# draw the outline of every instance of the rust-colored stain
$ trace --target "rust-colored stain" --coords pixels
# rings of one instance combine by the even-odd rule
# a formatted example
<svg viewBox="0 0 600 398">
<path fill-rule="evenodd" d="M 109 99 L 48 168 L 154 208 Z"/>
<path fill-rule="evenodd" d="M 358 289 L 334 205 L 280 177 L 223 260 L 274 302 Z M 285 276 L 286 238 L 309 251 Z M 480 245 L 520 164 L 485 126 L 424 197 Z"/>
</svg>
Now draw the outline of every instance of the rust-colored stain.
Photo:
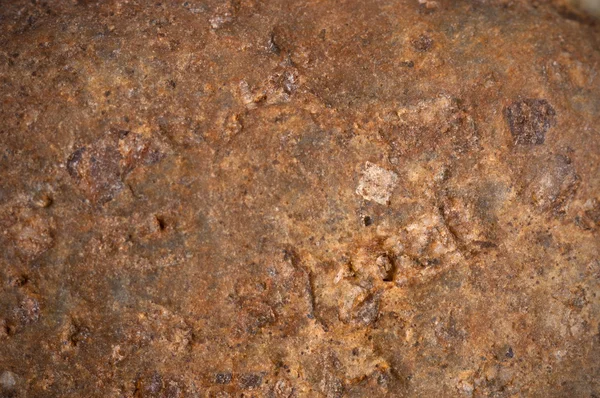
<svg viewBox="0 0 600 398">
<path fill-rule="evenodd" d="M 600 29 L 597 21 L 559 1 L 344 0 L 38 1 L 2 1 L 0 16 L 0 397 L 22 398 L 47 397 L 327 397 L 600 397 Z"/>
</svg>

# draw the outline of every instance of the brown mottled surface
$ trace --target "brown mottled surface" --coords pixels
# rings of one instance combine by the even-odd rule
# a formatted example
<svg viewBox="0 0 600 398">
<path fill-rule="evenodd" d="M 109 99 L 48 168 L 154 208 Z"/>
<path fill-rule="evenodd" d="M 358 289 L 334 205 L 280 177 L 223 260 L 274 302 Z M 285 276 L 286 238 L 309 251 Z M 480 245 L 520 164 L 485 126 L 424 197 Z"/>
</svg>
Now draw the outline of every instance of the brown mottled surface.
<svg viewBox="0 0 600 398">
<path fill-rule="evenodd" d="M 101 1 L 4 1 L 0 8 L 0 397 L 15 397 L 600 397 L 600 28 L 595 21 L 548 2 L 503 1 L 285 0 Z"/>
</svg>

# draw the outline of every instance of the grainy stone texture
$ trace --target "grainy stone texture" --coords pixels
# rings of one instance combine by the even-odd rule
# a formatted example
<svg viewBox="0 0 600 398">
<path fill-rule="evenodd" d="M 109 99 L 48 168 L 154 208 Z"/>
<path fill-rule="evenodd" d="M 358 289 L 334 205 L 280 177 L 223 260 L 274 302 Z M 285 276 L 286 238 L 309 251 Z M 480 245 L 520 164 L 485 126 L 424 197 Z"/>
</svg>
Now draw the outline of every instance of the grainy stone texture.
<svg viewBox="0 0 600 398">
<path fill-rule="evenodd" d="M 600 29 L 593 19 L 558 3 L 542 1 L 243 0 L 139 1 L 2 1 L 0 28 L 0 397 L 600 397 Z"/>
</svg>

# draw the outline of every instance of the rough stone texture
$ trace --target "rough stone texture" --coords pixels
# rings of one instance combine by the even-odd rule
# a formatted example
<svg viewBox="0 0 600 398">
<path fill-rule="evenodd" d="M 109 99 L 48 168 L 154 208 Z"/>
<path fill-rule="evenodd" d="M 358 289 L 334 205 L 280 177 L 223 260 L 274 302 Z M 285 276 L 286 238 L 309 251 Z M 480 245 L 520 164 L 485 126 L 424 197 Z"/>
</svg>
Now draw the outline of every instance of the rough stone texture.
<svg viewBox="0 0 600 398">
<path fill-rule="evenodd" d="M 2 1 L 0 29 L 0 397 L 600 397 L 600 29 L 594 20 L 557 2 L 535 1 L 250 0 L 132 1 Z"/>
</svg>

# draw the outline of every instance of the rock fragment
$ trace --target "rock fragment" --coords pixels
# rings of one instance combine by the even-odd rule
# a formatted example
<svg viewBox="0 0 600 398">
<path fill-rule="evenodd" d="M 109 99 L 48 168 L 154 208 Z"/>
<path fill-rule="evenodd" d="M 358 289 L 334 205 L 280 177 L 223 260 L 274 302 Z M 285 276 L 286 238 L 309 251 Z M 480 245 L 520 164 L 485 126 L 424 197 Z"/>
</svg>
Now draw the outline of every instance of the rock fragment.
<svg viewBox="0 0 600 398">
<path fill-rule="evenodd" d="M 355 192 L 366 200 L 370 201 L 374 201 L 380 204 L 384 205 L 388 204 L 393 191 L 398 183 L 398 176 L 395 172 L 387 170 L 377 165 L 367 161 L 357 188 Z"/>
<path fill-rule="evenodd" d="M 102 205 L 110 201 L 118 195 L 125 185 L 124 178 L 138 166 L 150 165 L 159 162 L 165 155 L 164 145 L 157 138 L 151 139 L 140 134 L 124 130 L 111 129 L 89 145 L 78 148 L 67 158 L 66 167 L 69 174 L 88 199 L 94 203 Z"/>
<path fill-rule="evenodd" d="M 548 129 L 556 124 L 556 112 L 546 99 L 524 99 L 513 103 L 505 109 L 505 114 L 515 145 L 540 145 L 545 143 L 545 136 Z"/>
</svg>

